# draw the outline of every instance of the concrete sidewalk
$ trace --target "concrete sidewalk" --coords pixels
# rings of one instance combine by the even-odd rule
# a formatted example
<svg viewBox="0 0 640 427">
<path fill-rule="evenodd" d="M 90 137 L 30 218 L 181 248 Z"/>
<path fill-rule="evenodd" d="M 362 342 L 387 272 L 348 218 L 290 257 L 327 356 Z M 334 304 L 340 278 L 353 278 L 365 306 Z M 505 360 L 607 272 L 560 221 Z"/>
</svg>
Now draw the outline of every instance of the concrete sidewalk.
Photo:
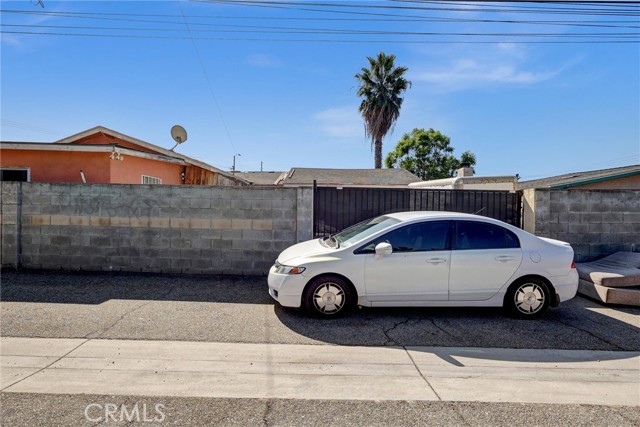
<svg viewBox="0 0 640 427">
<path fill-rule="evenodd" d="M 213 343 L 200 342 L 23 338 L 0 337 L 0 386 L 2 392 L 236 398 L 444 401 L 509 402 L 640 406 L 640 352 L 432 347 L 361 347 L 314 345 Z"/>
</svg>

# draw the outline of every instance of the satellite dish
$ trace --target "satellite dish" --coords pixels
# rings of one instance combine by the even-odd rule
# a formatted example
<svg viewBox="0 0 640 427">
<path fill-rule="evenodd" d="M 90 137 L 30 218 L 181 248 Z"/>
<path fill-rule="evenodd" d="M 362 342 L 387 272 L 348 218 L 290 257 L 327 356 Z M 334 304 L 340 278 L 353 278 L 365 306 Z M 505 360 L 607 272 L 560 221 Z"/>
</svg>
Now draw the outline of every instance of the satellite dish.
<svg viewBox="0 0 640 427">
<path fill-rule="evenodd" d="M 184 143 L 187 139 L 187 133 L 185 129 L 181 126 L 179 125 L 174 125 L 171 129 L 171 134 L 172 138 L 176 141 L 176 145 L 173 146 L 170 151 L 173 151 L 179 144 Z"/>
</svg>

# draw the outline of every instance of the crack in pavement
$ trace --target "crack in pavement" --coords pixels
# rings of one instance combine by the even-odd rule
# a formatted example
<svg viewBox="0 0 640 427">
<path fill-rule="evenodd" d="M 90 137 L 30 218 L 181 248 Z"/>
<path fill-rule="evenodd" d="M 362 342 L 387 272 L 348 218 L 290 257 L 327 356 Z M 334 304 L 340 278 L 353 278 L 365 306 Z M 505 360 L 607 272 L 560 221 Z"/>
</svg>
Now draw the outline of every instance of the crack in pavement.
<svg viewBox="0 0 640 427">
<path fill-rule="evenodd" d="M 387 340 L 383 345 L 383 346 L 392 345 L 402 345 L 389 336 L 389 333 L 398 327 L 402 325 L 405 325 L 412 320 L 416 320 L 417 319 L 408 318 L 404 320 L 396 323 L 392 326 L 393 327 L 387 329 L 383 329 L 383 333 L 385 336 Z"/>
<path fill-rule="evenodd" d="M 264 427 L 268 427 L 269 423 L 269 419 L 270 413 L 271 415 L 273 399 L 269 399 L 266 401 L 266 405 L 264 413 L 262 418 Z"/>
</svg>

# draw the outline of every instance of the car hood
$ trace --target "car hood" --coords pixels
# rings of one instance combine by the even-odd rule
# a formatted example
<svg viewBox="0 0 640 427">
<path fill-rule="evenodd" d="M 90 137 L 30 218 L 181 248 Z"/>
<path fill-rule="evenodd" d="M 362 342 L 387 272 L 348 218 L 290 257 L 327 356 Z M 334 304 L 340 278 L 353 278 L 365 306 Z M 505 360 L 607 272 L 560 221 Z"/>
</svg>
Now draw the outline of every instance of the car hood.
<svg viewBox="0 0 640 427">
<path fill-rule="evenodd" d="M 283 251 L 278 257 L 278 262 L 285 264 L 292 259 L 304 256 L 306 257 L 321 254 L 334 252 L 336 248 L 329 248 L 321 244 L 319 239 L 315 239 L 296 244 Z"/>
</svg>

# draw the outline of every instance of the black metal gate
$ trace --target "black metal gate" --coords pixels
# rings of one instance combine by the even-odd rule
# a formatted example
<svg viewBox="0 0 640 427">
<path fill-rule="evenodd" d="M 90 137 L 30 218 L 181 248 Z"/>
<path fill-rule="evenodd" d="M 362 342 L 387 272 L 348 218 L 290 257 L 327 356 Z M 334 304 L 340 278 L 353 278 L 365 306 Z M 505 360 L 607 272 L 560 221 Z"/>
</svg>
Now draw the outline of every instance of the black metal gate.
<svg viewBox="0 0 640 427">
<path fill-rule="evenodd" d="M 497 219 L 521 228 L 521 192 L 470 190 L 432 190 L 404 188 L 400 189 L 378 188 L 352 188 L 320 187 L 314 186 L 314 210 L 313 225 L 315 237 L 327 236 L 359 222 L 382 214 L 403 211 L 447 211 L 477 214 Z"/>
</svg>

